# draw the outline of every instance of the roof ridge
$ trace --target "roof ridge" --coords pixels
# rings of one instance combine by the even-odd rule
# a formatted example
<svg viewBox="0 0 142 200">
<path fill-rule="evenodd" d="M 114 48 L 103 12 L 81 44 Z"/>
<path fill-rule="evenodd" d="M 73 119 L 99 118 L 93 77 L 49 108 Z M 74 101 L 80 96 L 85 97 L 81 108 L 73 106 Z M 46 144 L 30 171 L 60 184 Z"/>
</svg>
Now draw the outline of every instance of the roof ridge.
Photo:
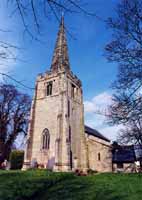
<svg viewBox="0 0 142 200">
<path fill-rule="evenodd" d="M 106 141 L 110 142 L 110 139 L 109 139 L 102 134 L 98 131 L 97 130 L 86 125 L 85 126 L 85 132 L 87 132 L 89 134 L 99 138 Z M 89 132 L 89 130 L 90 130 L 90 131 Z"/>
</svg>

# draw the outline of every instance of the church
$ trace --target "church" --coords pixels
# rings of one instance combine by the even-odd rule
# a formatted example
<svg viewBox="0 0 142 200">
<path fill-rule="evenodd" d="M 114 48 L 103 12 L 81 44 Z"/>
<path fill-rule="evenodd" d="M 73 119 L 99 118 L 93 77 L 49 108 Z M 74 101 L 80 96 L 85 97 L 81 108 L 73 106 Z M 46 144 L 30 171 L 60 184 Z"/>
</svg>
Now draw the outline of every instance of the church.
<svg viewBox="0 0 142 200">
<path fill-rule="evenodd" d="M 89 127 L 84 125 L 84 112 L 83 97 L 82 84 L 80 80 L 71 70 L 68 53 L 68 49 L 64 23 L 64 18 L 62 17 L 55 47 L 50 70 L 43 74 L 39 74 L 37 77 L 34 96 L 32 102 L 29 124 L 28 133 L 23 169 L 28 169 L 32 167 L 32 163 L 36 161 L 38 165 L 51 170 L 56 171 L 68 172 L 78 170 L 87 171 L 88 169 L 100 172 L 112 172 L 112 157 L 110 140 L 97 131 Z"/>
</svg>

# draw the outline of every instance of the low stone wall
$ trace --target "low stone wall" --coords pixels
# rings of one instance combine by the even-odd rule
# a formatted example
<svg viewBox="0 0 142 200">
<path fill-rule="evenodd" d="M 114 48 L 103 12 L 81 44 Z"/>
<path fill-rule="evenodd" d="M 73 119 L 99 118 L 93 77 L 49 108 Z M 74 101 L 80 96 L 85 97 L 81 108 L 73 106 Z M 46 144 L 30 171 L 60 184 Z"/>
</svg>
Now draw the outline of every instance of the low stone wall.
<svg viewBox="0 0 142 200">
<path fill-rule="evenodd" d="M 131 173 L 136 172 L 136 167 L 134 163 L 120 163 L 122 164 L 118 163 L 113 163 L 113 172 L 119 173 L 123 172 L 126 173 Z"/>
</svg>

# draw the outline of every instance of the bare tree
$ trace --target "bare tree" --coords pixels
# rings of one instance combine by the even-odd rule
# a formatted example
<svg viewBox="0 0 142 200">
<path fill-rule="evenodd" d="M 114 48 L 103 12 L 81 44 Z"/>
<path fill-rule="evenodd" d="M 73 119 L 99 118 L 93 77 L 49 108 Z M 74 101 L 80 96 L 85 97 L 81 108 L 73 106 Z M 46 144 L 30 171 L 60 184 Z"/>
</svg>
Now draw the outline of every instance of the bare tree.
<svg viewBox="0 0 142 200">
<path fill-rule="evenodd" d="M 26 135 L 27 133 L 28 118 L 29 114 L 31 101 L 28 95 L 23 94 L 16 89 L 15 86 L 11 85 L 7 85 L 3 84 L 4 85 L 0 85 L 0 165 L 4 160 L 9 158 L 9 154 L 14 143 L 18 135 L 23 134 L 21 135 Z"/>
<path fill-rule="evenodd" d="M 24 38 L 27 36 L 32 40 L 38 41 L 39 42 L 45 44 L 42 40 L 43 34 L 44 24 L 46 20 L 47 22 L 52 19 L 56 19 L 59 23 L 60 21 L 61 13 L 65 13 L 69 15 L 82 14 L 86 16 L 93 16 L 98 19 L 101 20 L 97 15 L 93 12 L 88 11 L 86 4 L 89 3 L 85 0 L 35 0 L 37 1 L 31 0 L 5 0 L 7 7 L 6 6 L 7 11 L 11 17 L 15 16 L 19 19 L 20 18 L 22 23 L 23 31 L 21 34 Z M 15 51 L 17 52 L 22 49 L 16 45 L 12 44 L 7 41 L 0 39 L 0 66 L 7 65 L 8 61 L 13 60 L 14 62 L 18 60 L 19 59 L 20 61 L 20 58 L 16 56 Z M 0 33 L 9 34 L 13 30 L 6 30 L 1 27 L 0 28 Z M 73 38 L 75 38 L 68 28 L 66 26 L 66 30 L 69 35 Z M 10 8 L 10 12 L 9 10 L 8 8 Z"/>
<path fill-rule="evenodd" d="M 137 143 L 141 143 L 142 131 L 142 95 L 141 91 L 142 87 L 142 25 L 141 27 L 142 21 L 142 0 L 121 0 L 117 7 L 116 12 L 116 16 L 113 18 L 109 18 L 108 23 L 109 27 L 113 30 L 112 41 L 106 45 L 105 52 L 107 58 L 110 62 L 114 62 L 118 63 L 118 73 L 117 80 L 114 82 L 113 87 L 115 94 L 113 97 L 113 103 L 110 107 L 109 120 L 112 124 L 122 124 L 126 126 L 126 130 L 122 130 L 120 138 L 127 143 L 128 142 Z"/>
<path fill-rule="evenodd" d="M 18 13 L 22 21 L 24 29 L 24 33 L 26 33 L 33 39 L 38 40 L 38 36 L 37 33 L 40 34 L 41 32 L 42 25 L 43 19 L 47 19 L 55 18 L 59 23 L 60 21 L 61 13 L 67 13 L 73 15 L 77 14 L 81 14 L 81 13 L 87 16 L 93 16 L 99 19 L 101 19 L 94 13 L 96 12 L 90 12 L 86 9 L 85 4 L 88 2 L 85 0 L 86 1 L 76 0 L 36 0 L 38 1 L 30 0 L 24 0 L 26 1 L 18 0 L 8 0 L 8 3 L 13 6 L 14 6 L 13 14 L 17 14 Z M 35 35 L 33 32 L 30 27 L 35 28 Z"/>
<path fill-rule="evenodd" d="M 131 122 L 131 125 L 129 122 L 126 127 L 126 128 L 121 130 L 118 136 L 118 142 L 121 144 L 132 144 L 142 146 L 142 121 L 140 120 L 136 121 Z"/>
<path fill-rule="evenodd" d="M 8 65 L 8 63 L 11 63 L 9 62 L 19 60 L 21 59 L 17 57 L 15 53 L 15 51 L 19 51 L 21 48 L 16 45 L 13 44 L 5 41 L 0 41 L 0 67 Z"/>
</svg>

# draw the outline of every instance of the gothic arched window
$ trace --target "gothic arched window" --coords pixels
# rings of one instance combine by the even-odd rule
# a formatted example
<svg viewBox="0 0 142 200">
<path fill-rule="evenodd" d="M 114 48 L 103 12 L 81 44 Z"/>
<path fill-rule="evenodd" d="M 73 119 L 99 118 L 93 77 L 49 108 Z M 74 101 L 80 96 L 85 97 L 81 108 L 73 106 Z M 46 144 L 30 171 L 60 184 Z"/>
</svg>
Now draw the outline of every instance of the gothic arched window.
<svg viewBox="0 0 142 200">
<path fill-rule="evenodd" d="M 43 133 L 42 134 L 42 149 L 49 149 L 50 143 L 50 135 L 48 129 L 44 129 Z"/>
<path fill-rule="evenodd" d="M 46 92 L 47 96 L 53 95 L 52 94 L 52 89 L 53 85 L 52 81 L 51 81 L 47 83 L 47 91 Z"/>
</svg>

